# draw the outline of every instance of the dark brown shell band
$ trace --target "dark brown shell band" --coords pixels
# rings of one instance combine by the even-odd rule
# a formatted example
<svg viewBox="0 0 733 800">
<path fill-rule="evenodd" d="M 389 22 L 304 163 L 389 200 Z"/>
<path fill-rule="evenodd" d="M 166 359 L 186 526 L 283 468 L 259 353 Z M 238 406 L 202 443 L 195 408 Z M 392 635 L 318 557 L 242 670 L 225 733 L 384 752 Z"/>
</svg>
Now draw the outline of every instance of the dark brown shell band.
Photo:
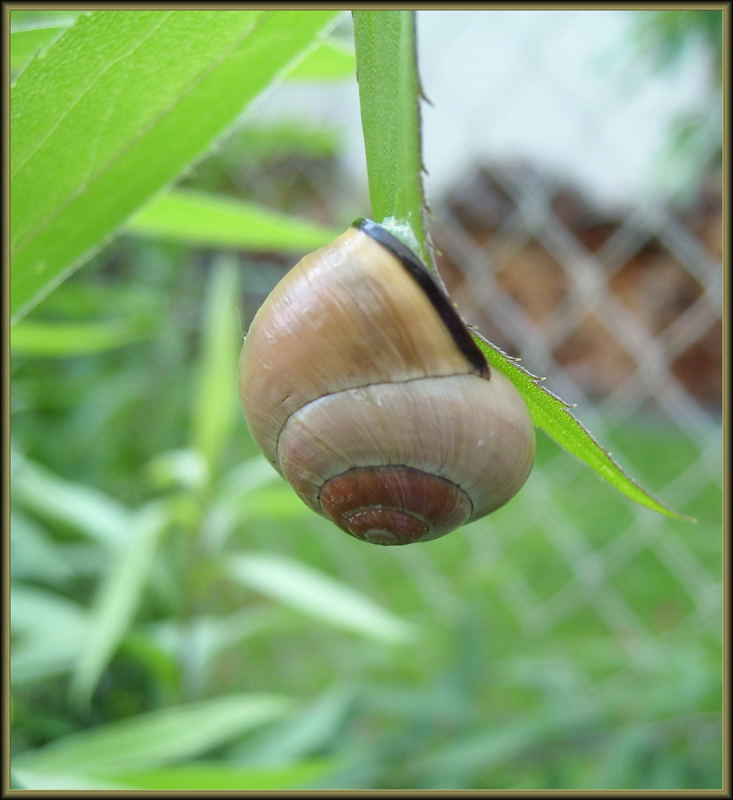
<svg viewBox="0 0 733 800">
<path fill-rule="evenodd" d="M 472 514 L 472 503 L 464 491 L 451 481 L 408 466 L 396 465 L 353 468 L 327 481 L 320 490 L 319 503 L 322 510 L 338 527 L 356 537 L 376 544 L 398 545 L 436 538 L 466 522 Z"/>
</svg>

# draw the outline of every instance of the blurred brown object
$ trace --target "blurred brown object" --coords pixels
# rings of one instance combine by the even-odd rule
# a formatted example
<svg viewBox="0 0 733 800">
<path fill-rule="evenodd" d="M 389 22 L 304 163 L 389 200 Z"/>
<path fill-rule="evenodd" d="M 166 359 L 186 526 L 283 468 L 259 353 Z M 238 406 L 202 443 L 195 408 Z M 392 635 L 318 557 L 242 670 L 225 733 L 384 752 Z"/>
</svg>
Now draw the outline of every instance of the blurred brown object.
<svg viewBox="0 0 733 800">
<path fill-rule="evenodd" d="M 720 175 L 708 178 L 689 207 L 667 210 L 663 228 L 645 230 L 637 221 L 632 223 L 630 210 L 599 209 L 577 188 L 543 174 L 524 164 L 478 169 L 448 197 L 449 226 L 458 226 L 470 239 L 471 258 L 456 257 L 455 236 L 449 236 L 449 227 L 435 226 L 441 273 L 451 294 L 459 296 L 463 315 L 494 342 L 514 355 L 520 355 L 520 344 L 493 319 L 485 296 L 496 287 L 503 290 L 535 328 L 552 342 L 553 357 L 590 397 L 601 399 L 641 367 L 620 326 L 630 322 L 664 354 L 670 372 L 698 402 L 711 411 L 719 410 L 722 397 L 720 297 L 704 286 L 718 286 L 722 249 L 722 181 Z M 574 250 L 598 271 L 593 277 L 599 288 L 594 300 L 585 299 L 577 287 L 572 265 L 565 266 L 550 252 L 540 232 L 543 213 L 557 235 L 571 235 Z M 624 319 L 599 313 L 598 307 L 607 295 Z M 669 235 L 682 240 L 682 245 L 669 244 Z M 695 253 L 704 253 L 704 258 L 694 259 Z"/>
</svg>

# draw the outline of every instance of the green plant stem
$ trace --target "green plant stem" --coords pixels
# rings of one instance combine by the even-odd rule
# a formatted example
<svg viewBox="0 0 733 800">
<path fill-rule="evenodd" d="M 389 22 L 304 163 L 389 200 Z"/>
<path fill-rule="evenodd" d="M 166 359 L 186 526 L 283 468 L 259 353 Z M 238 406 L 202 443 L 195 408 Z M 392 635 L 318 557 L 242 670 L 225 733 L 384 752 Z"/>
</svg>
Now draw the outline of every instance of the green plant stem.
<svg viewBox="0 0 733 800">
<path fill-rule="evenodd" d="M 422 95 L 417 68 L 415 16 L 413 11 L 353 11 L 358 81 L 371 204 L 374 217 L 415 251 L 437 278 L 432 248 L 424 217 L 425 201 L 422 182 L 420 99 Z"/>
</svg>

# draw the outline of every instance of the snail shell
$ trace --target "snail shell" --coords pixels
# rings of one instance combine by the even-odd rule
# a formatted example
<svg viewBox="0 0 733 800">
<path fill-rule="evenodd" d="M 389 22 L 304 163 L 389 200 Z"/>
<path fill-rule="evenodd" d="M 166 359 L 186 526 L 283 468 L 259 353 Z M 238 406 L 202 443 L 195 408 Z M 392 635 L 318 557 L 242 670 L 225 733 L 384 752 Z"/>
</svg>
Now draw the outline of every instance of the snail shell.
<svg viewBox="0 0 733 800">
<path fill-rule="evenodd" d="M 534 428 L 522 397 L 504 374 L 491 369 L 446 295 L 411 250 L 373 221 L 359 219 L 343 235 L 302 259 L 273 290 L 253 319 L 240 357 L 239 384 L 244 413 L 252 435 L 272 465 L 285 477 L 308 506 L 357 538 L 383 545 L 404 544 L 436 538 L 503 505 L 521 488 L 533 466 L 535 450 Z"/>
</svg>

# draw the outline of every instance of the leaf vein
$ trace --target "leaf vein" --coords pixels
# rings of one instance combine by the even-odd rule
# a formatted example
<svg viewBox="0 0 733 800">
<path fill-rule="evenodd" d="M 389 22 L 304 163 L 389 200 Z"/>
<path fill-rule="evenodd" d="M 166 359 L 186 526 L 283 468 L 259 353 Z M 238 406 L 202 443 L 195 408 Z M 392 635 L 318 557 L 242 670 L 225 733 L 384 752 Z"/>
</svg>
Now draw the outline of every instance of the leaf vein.
<svg viewBox="0 0 733 800">
<path fill-rule="evenodd" d="M 271 12 L 264 12 L 264 14 L 256 19 L 235 42 L 214 61 L 203 70 L 186 86 L 181 90 L 171 102 L 154 117 L 133 137 L 103 164 L 96 173 L 92 175 L 73 192 L 58 207 L 33 229 L 26 234 L 18 243 L 15 249 L 15 255 L 22 251 L 31 241 L 47 228 L 77 199 L 105 174 L 111 170 L 126 154 L 146 136 L 164 119 L 188 96 L 216 70 L 251 34 L 254 28 L 262 24 L 263 18 Z"/>
</svg>

